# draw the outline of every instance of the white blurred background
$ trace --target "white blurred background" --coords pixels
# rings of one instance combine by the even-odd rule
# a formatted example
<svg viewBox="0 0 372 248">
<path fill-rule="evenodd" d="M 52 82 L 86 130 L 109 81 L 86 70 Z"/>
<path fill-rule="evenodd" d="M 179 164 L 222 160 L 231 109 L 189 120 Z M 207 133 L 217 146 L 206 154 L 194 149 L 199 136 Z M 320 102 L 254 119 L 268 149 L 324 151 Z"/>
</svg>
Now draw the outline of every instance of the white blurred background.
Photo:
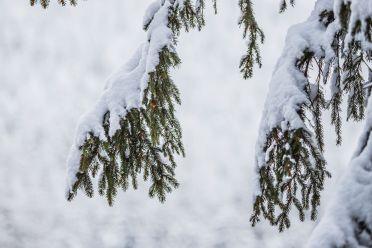
<svg viewBox="0 0 372 248">
<path fill-rule="evenodd" d="M 255 143 L 261 114 L 272 71 L 283 47 L 287 29 L 292 24 L 305 20 L 312 9 L 314 1 L 298 0 L 296 8 L 290 8 L 285 14 L 278 14 L 279 5 L 276 0 L 254 0 L 256 16 L 266 35 L 266 41 L 262 49 L 264 68 L 255 71 L 255 77 L 245 82 L 239 72 L 238 65 L 245 48 L 237 22 L 239 15 L 238 0 L 218 0 L 218 15 L 213 15 L 211 5 L 207 9 L 207 25 L 202 32 L 181 33 L 178 49 L 183 62 L 180 68 L 173 72 L 174 79 L 180 89 L 183 102 L 177 113 L 183 128 L 187 158 L 179 159 L 177 173 L 181 186 L 168 197 L 164 205 L 147 196 L 148 185 L 143 184 L 139 190 L 120 193 L 114 207 L 108 207 L 104 198 L 97 196 L 87 200 L 82 191 L 71 204 L 64 199 L 65 161 L 79 116 L 91 106 L 98 97 L 109 75 L 127 59 L 145 37 L 142 27 L 142 16 L 150 0 L 96 0 L 80 1 L 77 7 L 60 7 L 53 2 L 48 10 L 29 6 L 28 0 L 0 0 L 0 247 L 60 248 L 70 247 L 99 248 L 104 247 L 123 248 L 250 247 L 279 248 L 302 247 L 316 223 L 308 221 L 304 223 L 293 221 L 291 230 L 281 233 L 264 222 L 254 228 L 250 227 L 252 177 Z M 323 195 L 322 210 L 326 205 L 328 196 L 333 192 L 338 178 L 351 156 L 358 133 L 353 125 L 344 127 L 344 145 L 336 148 L 332 127 L 327 126 L 326 158 L 333 175 Z"/>
</svg>

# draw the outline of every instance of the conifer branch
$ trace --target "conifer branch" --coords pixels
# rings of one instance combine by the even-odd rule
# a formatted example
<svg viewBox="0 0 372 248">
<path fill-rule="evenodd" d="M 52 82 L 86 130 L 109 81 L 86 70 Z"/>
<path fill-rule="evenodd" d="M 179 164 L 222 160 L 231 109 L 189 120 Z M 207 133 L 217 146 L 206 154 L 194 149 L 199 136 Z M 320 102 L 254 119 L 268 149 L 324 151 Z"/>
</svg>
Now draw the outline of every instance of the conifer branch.
<svg viewBox="0 0 372 248">
<path fill-rule="evenodd" d="M 264 40 L 264 33 L 258 25 L 254 15 L 253 8 L 251 0 L 239 0 L 239 5 L 241 12 L 241 16 L 239 20 L 238 25 L 243 27 L 243 38 L 246 39 L 248 35 L 247 51 L 245 55 L 241 58 L 240 65 L 240 70 L 243 75 L 243 78 L 246 79 L 253 77 L 253 68 L 256 63 L 261 69 L 262 65 L 262 60 L 260 52 L 259 44 L 263 44 Z"/>
<path fill-rule="evenodd" d="M 250 219 L 254 226 L 259 220 L 261 213 L 273 225 L 278 225 L 280 231 L 290 227 L 289 213 L 293 204 L 299 212 L 299 218 L 303 221 L 305 217 L 305 211 L 311 208 L 311 219 L 315 219 L 317 215 L 317 208 L 320 203 L 320 191 L 323 189 L 325 177 L 330 177 L 330 173 L 325 170 L 325 162 L 317 145 L 313 143 L 311 134 L 305 129 L 287 130 L 283 132 L 280 128 L 274 128 L 268 136 L 265 147 L 267 153 L 266 164 L 259 169 L 259 182 L 261 194 L 256 197 L 254 204 L 254 213 Z M 276 216 L 276 206 L 281 213 Z"/>
<path fill-rule="evenodd" d="M 357 148 L 352 158 L 348 167 L 338 182 L 338 187 L 328 204 L 328 206 L 320 221 L 316 226 L 306 246 L 308 248 L 318 248 L 320 243 L 322 247 L 370 247 L 372 243 L 372 225 L 371 221 L 368 217 L 372 207 L 370 199 L 372 187 L 370 177 L 371 169 L 372 141 L 371 143 L 372 119 L 371 111 L 372 109 L 372 102 L 368 101 L 368 105 L 365 126 L 358 143 Z"/>
<path fill-rule="evenodd" d="M 181 127 L 175 115 L 175 104 L 181 104 L 179 92 L 170 75 L 170 69 L 177 67 L 181 62 L 175 50 L 177 39 L 182 29 L 188 31 L 194 28 L 201 29 L 205 23 L 203 13 L 204 1 L 200 0 L 196 6 L 189 0 L 160 0 L 154 2 L 149 8 L 145 16 L 144 27 L 148 34 L 148 39 L 127 66 L 120 71 L 108 81 L 105 91 L 95 107 L 85 115 L 79 124 L 75 143 L 72 148 L 68 162 L 69 171 L 67 197 L 71 201 L 80 189 L 84 191 L 89 198 L 93 196 L 92 178 L 99 176 L 98 183 L 98 194 L 105 196 L 109 205 L 113 204 L 119 188 L 126 191 L 131 184 L 135 190 L 138 186 L 138 176 L 142 175 L 143 180 L 150 181 L 149 196 L 156 197 L 163 203 L 166 198 L 166 194 L 179 186 L 174 171 L 176 167 L 175 156 L 180 155 L 184 156 Z"/>
<path fill-rule="evenodd" d="M 371 56 L 371 38 L 372 26 L 370 20 L 357 12 L 360 7 L 353 7 L 352 4 L 363 4 L 363 1 L 346 1 L 334 6 L 332 1 L 326 0 L 318 0 L 312 15 L 307 21 L 292 28 L 287 37 L 287 45 L 273 76 L 260 130 L 260 137 L 258 141 L 256 160 L 257 186 L 251 221 L 254 226 L 259 221 L 261 215 L 273 225 L 277 225 L 281 231 L 290 226 L 289 213 L 292 205 L 298 210 L 300 221 L 304 220 L 304 210 L 310 210 L 312 221 L 317 217 L 317 208 L 320 203 L 320 193 L 323 188 L 325 179 L 331 176 L 327 170 L 323 156 L 324 147 L 322 114 L 326 109 L 331 108 L 331 122 L 335 127 L 337 136 L 336 143 L 341 144 L 341 107 L 343 95 L 347 95 L 347 120 L 359 121 L 364 119 L 367 92 L 363 85 L 366 80 L 363 75 L 363 64 L 365 60 L 369 63 Z M 325 98 L 326 87 L 330 87 L 331 95 L 329 100 Z"/>
</svg>

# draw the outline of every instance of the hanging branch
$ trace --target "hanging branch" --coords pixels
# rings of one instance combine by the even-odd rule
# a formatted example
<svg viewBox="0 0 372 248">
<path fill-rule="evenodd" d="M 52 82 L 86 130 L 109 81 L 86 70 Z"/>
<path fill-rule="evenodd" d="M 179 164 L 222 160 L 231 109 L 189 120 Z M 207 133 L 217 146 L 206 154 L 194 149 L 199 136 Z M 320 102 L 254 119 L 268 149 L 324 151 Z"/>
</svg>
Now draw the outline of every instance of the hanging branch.
<svg viewBox="0 0 372 248">
<path fill-rule="evenodd" d="M 73 199 L 79 189 L 83 190 L 89 198 L 93 196 L 92 177 L 98 176 L 98 191 L 100 195 L 105 195 L 109 204 L 112 205 L 119 187 L 125 191 L 131 184 L 135 190 L 138 184 L 138 176 L 142 175 L 143 179 L 151 182 L 149 193 L 150 197 L 156 196 L 161 202 L 165 201 L 166 195 L 178 186 L 174 171 L 176 166 L 175 159 L 176 154 L 184 156 L 181 128 L 179 123 L 175 116 L 175 104 L 180 104 L 179 92 L 169 73 L 171 68 L 177 67 L 181 62 L 175 49 L 178 37 L 182 28 L 188 31 L 194 28 L 200 29 L 204 24 L 204 1 L 199 0 L 195 6 L 190 0 L 158 0 L 149 6 L 144 19 L 144 28 L 147 32 L 147 40 L 128 63 L 109 80 L 103 93 L 94 108 L 85 114 L 78 125 L 76 137 L 68 159 L 68 181 L 67 196 L 69 200 Z"/>
<path fill-rule="evenodd" d="M 262 67 L 262 61 L 260 53 L 259 43 L 263 44 L 264 40 L 264 33 L 259 27 L 254 16 L 252 4 L 251 0 L 240 0 L 239 5 L 241 12 L 241 16 L 238 22 L 239 26 L 243 26 L 243 38 L 246 39 L 248 35 L 247 51 L 245 55 L 241 58 L 240 65 L 240 70 L 243 75 L 243 78 L 246 79 L 253 77 L 253 68 L 256 63 L 260 67 Z"/>
<path fill-rule="evenodd" d="M 298 211 L 300 220 L 305 220 L 305 210 L 311 210 L 311 219 L 315 220 L 317 216 L 317 208 L 320 204 L 320 193 L 324 186 L 325 177 L 330 177 L 330 173 L 326 169 L 323 153 L 324 149 L 322 112 L 331 107 L 331 122 L 335 127 L 337 138 L 336 143 L 341 144 L 341 119 L 340 114 L 343 94 L 348 95 L 347 108 L 347 120 L 352 119 L 358 121 L 364 118 L 366 95 L 363 87 L 365 80 L 362 71 L 362 62 L 367 61 L 371 50 L 371 35 L 372 29 L 371 20 L 372 12 L 366 15 L 357 11 L 363 9 L 364 0 L 354 1 L 340 1 L 339 5 L 329 0 L 318 0 L 314 10 L 308 20 L 291 28 L 287 36 L 285 49 L 274 72 L 269 91 L 261 124 L 256 154 L 256 191 L 251 221 L 254 226 L 259 221 L 261 215 L 273 225 L 278 225 L 280 231 L 290 227 L 289 213 L 293 205 Z M 326 86 L 330 87 L 331 96 L 329 100 L 325 98 L 325 90 Z"/>
</svg>

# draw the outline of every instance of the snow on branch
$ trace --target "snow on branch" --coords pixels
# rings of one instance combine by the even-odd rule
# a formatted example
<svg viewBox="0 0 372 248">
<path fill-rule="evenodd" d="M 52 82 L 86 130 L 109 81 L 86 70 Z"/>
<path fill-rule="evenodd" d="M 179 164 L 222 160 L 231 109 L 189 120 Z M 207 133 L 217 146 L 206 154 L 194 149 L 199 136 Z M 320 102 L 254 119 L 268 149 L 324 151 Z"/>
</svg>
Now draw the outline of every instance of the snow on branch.
<svg viewBox="0 0 372 248">
<path fill-rule="evenodd" d="M 67 196 L 70 201 L 77 193 L 78 188 L 83 190 L 91 198 L 94 192 L 91 178 L 99 175 L 98 184 L 98 192 L 106 197 L 111 206 L 117 193 L 117 188 L 127 189 L 131 183 L 137 189 L 137 177 L 142 174 L 144 180 L 150 179 L 152 184 L 149 191 L 150 197 L 157 196 L 161 202 L 165 200 L 165 195 L 178 185 L 174 171 L 176 166 L 175 155 L 184 155 L 184 150 L 181 139 L 182 135 L 180 126 L 175 116 L 175 104 L 180 104 L 179 92 L 169 74 L 169 70 L 179 65 L 180 60 L 175 49 L 177 37 L 183 27 L 187 31 L 191 28 L 201 28 L 204 23 L 203 10 L 204 2 L 199 0 L 196 8 L 190 0 L 157 0 L 151 4 L 146 12 L 143 25 L 147 33 L 147 39 L 140 47 L 130 61 L 118 71 L 112 75 L 99 99 L 92 109 L 82 116 L 77 127 L 76 136 L 68 158 L 67 167 Z"/>
<path fill-rule="evenodd" d="M 278 225 L 281 232 L 290 226 L 289 213 L 293 205 L 298 211 L 300 220 L 304 220 L 306 210 L 311 209 L 311 219 L 315 220 L 317 216 L 317 208 L 320 203 L 320 192 L 323 188 L 325 178 L 330 177 L 330 173 L 326 170 L 326 163 L 322 155 L 324 150 L 322 112 L 327 109 L 331 110 L 332 123 L 335 127 L 337 138 L 337 144 L 341 144 L 341 105 L 343 96 L 347 94 L 347 120 L 352 119 L 358 121 L 364 119 L 365 99 L 364 81 L 363 68 L 371 61 L 372 2 L 367 0 L 318 0 L 312 13 L 308 20 L 289 29 L 283 53 L 277 64 L 273 74 L 262 117 L 256 149 L 256 170 L 254 203 L 251 221 L 254 226 L 259 221 L 261 215 L 273 225 Z M 330 97 L 326 99 L 326 92 L 331 92 Z"/>
</svg>

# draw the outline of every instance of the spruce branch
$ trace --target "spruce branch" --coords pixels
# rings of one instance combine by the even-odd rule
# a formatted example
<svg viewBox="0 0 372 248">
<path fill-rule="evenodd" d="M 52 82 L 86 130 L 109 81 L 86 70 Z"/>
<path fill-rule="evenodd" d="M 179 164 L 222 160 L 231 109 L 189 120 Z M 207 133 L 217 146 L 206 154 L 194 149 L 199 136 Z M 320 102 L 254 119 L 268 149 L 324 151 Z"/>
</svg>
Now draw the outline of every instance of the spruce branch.
<svg viewBox="0 0 372 248">
<path fill-rule="evenodd" d="M 311 133 L 304 129 L 288 130 L 284 131 L 279 128 L 274 128 L 267 138 L 265 149 L 267 153 L 266 163 L 260 167 L 259 176 L 260 193 L 255 198 L 251 221 L 253 226 L 257 224 L 260 220 L 260 214 L 269 221 L 271 225 L 278 225 L 280 231 L 290 227 L 290 222 L 289 215 L 292 205 L 298 210 L 300 220 L 304 222 L 306 210 L 311 210 L 311 219 L 315 221 L 317 214 L 317 208 L 320 204 L 320 191 L 323 190 L 325 178 L 331 176 L 325 167 L 325 161 L 318 146 L 313 141 Z"/>
<path fill-rule="evenodd" d="M 129 63 L 129 71 L 124 71 L 126 76 L 133 74 L 134 78 L 125 79 L 120 73 L 113 82 L 109 82 L 106 91 L 118 92 L 112 87 L 116 85 L 131 86 L 133 80 L 138 80 L 138 86 L 134 88 L 134 92 L 139 92 L 139 104 L 111 106 L 103 114 L 101 126 L 98 130 L 88 130 L 88 135 L 81 145 L 77 142 L 70 155 L 70 172 L 72 176 L 70 180 L 67 195 L 68 200 L 72 200 L 80 188 L 89 197 L 93 196 L 92 178 L 98 176 L 98 191 L 100 195 L 105 196 L 109 205 L 113 204 L 119 189 L 126 191 L 130 185 L 136 190 L 138 186 L 138 176 L 142 176 L 143 180 L 150 181 L 149 196 L 158 198 L 160 202 L 164 202 L 167 194 L 179 186 L 175 176 L 176 163 L 175 159 L 177 155 L 185 155 L 182 139 L 181 127 L 175 115 L 175 105 L 181 103 L 179 92 L 170 75 L 170 70 L 179 66 L 181 61 L 176 52 L 177 39 L 182 29 L 188 31 L 194 28 L 201 29 L 205 23 L 203 14 L 204 4 L 203 0 L 196 6 L 189 0 L 179 1 L 164 0 L 155 2 L 151 7 L 148 18 L 144 23 L 144 28 L 148 33 L 148 40 L 139 51 L 138 58 Z M 152 70 L 148 68 L 155 60 L 155 66 Z M 76 136 L 83 135 L 87 130 L 83 128 L 83 132 Z M 124 98 L 123 102 L 128 102 L 131 98 Z M 94 114 L 94 118 L 101 118 Z M 114 104 L 119 100 L 114 99 Z M 78 164 L 73 163 L 78 160 Z"/>
<path fill-rule="evenodd" d="M 256 63 L 261 69 L 262 65 L 262 61 L 259 44 L 263 44 L 265 36 L 261 29 L 258 25 L 254 15 L 253 8 L 251 0 L 239 0 L 239 5 L 241 12 L 241 16 L 239 20 L 238 25 L 243 27 L 243 38 L 246 39 L 248 35 L 247 51 L 245 55 L 241 58 L 240 65 L 240 70 L 243 75 L 243 78 L 246 79 L 253 77 L 253 68 Z"/>
<path fill-rule="evenodd" d="M 358 19 L 360 15 L 352 11 L 358 11 L 351 1 L 345 1 L 337 8 L 325 0 L 319 0 L 311 17 L 305 22 L 296 26 L 287 37 L 288 45 L 274 74 L 269 96 L 275 100 L 268 99 L 262 123 L 260 138 L 258 142 L 257 163 L 256 173 L 258 178 L 257 187 L 251 220 L 253 226 L 259 221 L 261 215 L 273 225 L 277 225 L 280 231 L 290 227 L 289 213 L 292 205 L 299 211 L 299 220 L 304 221 L 304 212 L 310 209 L 312 221 L 317 217 L 317 208 L 320 203 L 320 193 L 323 188 L 325 179 L 331 176 L 326 167 L 326 162 L 323 158 L 324 146 L 322 113 L 327 109 L 331 108 L 331 124 L 335 126 L 336 136 L 336 144 L 340 145 L 342 140 L 341 133 L 341 105 L 345 95 L 347 99 L 347 120 L 361 121 L 365 116 L 366 96 L 370 94 L 370 90 L 365 83 L 371 80 L 365 78 L 364 71 L 370 69 L 371 53 L 370 34 L 372 27 L 368 18 Z M 326 100 L 326 87 L 330 88 L 331 96 Z M 287 99 L 281 103 L 276 99 Z M 317 32 L 316 36 L 309 32 Z M 268 116 L 273 114 L 276 118 Z"/>
</svg>

